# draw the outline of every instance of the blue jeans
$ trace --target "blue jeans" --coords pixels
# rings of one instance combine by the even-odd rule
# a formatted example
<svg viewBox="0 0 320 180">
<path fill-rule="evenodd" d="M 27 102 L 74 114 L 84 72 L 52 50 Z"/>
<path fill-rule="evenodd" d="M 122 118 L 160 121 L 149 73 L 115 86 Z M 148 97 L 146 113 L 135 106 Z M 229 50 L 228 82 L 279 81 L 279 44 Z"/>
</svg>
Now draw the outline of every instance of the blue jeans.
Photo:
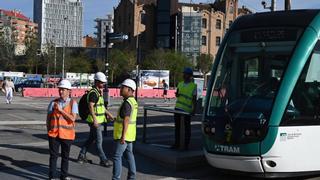
<svg viewBox="0 0 320 180">
<path fill-rule="evenodd" d="M 80 154 L 81 155 L 84 157 L 85 157 L 87 151 L 91 145 L 92 144 L 95 142 L 96 144 L 96 148 L 101 161 L 106 161 L 107 159 L 107 158 L 103 150 L 102 143 L 103 145 L 103 137 L 102 133 L 103 127 L 100 123 L 98 128 L 94 127 L 94 125 L 93 124 L 89 124 L 90 129 L 90 133 L 88 138 L 84 145 L 81 149 Z"/>
<path fill-rule="evenodd" d="M 134 180 L 136 175 L 136 170 L 135 159 L 133 153 L 133 143 L 131 142 L 127 142 L 124 144 L 120 144 L 120 140 L 116 140 L 115 143 L 115 152 L 113 160 L 113 175 L 112 179 L 115 180 L 120 180 L 121 176 L 122 166 L 122 156 L 125 155 L 125 157 L 128 163 L 128 175 L 127 179 Z"/>
</svg>

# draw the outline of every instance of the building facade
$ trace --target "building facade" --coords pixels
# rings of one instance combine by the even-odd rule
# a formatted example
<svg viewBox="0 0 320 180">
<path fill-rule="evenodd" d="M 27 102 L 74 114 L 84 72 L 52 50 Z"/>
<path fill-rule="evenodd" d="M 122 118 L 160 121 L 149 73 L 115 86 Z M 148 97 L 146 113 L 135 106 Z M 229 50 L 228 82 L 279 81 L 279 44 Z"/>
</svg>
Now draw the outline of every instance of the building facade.
<svg viewBox="0 0 320 180">
<path fill-rule="evenodd" d="M 39 35 L 41 42 L 41 48 L 49 44 L 53 44 L 56 46 L 78 47 L 82 47 L 83 21 L 83 4 L 81 0 L 34 0 L 34 21 L 39 24 Z"/>
<path fill-rule="evenodd" d="M 236 18 L 240 16 L 252 13 L 250 10 L 244 7 L 238 9 L 238 0 L 216 0 L 214 3 L 202 4 L 179 3 L 178 0 L 167 0 L 147 1 L 121 0 L 118 6 L 114 10 L 114 30 L 118 33 L 122 32 L 129 35 L 129 41 L 121 43 L 120 48 L 136 49 L 137 45 L 136 37 L 140 37 L 139 44 L 143 51 L 149 51 L 156 48 L 170 49 L 174 49 L 183 53 L 194 63 L 200 54 L 211 54 L 214 58 L 224 36 Z M 145 13 L 147 17 L 142 24 L 141 18 L 141 12 Z"/>
<path fill-rule="evenodd" d="M 116 47 L 125 49 L 136 50 L 138 45 L 142 51 L 145 52 L 155 48 L 155 20 L 156 0 L 121 0 L 118 6 L 114 10 L 114 33 L 123 33 L 127 35 L 129 39 L 121 43 L 115 44 Z"/>
<path fill-rule="evenodd" d="M 108 17 L 104 19 L 99 18 L 95 19 L 96 24 L 97 23 L 95 27 L 98 30 L 95 32 L 98 46 L 99 47 L 106 48 L 106 33 L 112 33 L 114 32 L 113 27 L 113 14 L 110 14 L 106 16 Z"/>
<path fill-rule="evenodd" d="M 32 38 L 36 38 L 36 36 L 38 32 L 38 26 L 37 24 L 33 22 L 19 11 L 17 10 L 6 10 L 0 9 L 0 36 L 4 37 L 8 42 L 13 43 L 14 43 L 15 49 L 15 54 L 18 55 L 23 55 L 25 52 L 27 40 L 29 40 Z"/>
<path fill-rule="evenodd" d="M 95 39 L 92 37 L 88 35 L 87 35 L 83 37 L 82 44 L 83 42 L 82 47 L 87 48 L 94 48 L 98 47 L 96 39 Z"/>
</svg>

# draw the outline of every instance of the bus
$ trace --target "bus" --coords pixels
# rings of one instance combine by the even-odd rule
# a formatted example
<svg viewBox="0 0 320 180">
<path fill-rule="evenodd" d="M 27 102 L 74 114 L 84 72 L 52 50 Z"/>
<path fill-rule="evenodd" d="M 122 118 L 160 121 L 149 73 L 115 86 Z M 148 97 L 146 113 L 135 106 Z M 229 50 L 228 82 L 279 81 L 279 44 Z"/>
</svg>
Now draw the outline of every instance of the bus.
<svg viewBox="0 0 320 180">
<path fill-rule="evenodd" d="M 237 19 L 227 33 L 219 49 L 212 69 L 210 82 L 207 91 L 202 123 L 202 130 L 204 145 L 204 154 L 209 164 L 218 169 L 255 176 L 270 177 L 280 177 L 314 175 L 320 173 L 320 39 L 320 10 L 295 10 L 291 11 L 280 11 L 265 13 L 260 13 L 243 16 Z"/>
</svg>

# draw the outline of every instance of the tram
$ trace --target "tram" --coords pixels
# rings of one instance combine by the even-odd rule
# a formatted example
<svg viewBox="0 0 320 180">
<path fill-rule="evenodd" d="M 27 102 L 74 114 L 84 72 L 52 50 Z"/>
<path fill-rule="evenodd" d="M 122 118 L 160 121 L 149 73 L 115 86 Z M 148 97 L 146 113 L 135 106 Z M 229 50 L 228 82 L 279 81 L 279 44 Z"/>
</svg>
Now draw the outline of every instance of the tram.
<svg viewBox="0 0 320 180">
<path fill-rule="evenodd" d="M 320 174 L 320 29 L 320 10 L 295 10 L 291 11 L 279 11 L 267 13 L 260 13 L 243 16 L 237 19 L 227 33 L 218 51 L 212 71 L 207 93 L 202 124 L 205 157 L 211 166 L 216 168 L 233 172 L 265 177 L 277 177 L 300 176 L 315 174 Z"/>
</svg>

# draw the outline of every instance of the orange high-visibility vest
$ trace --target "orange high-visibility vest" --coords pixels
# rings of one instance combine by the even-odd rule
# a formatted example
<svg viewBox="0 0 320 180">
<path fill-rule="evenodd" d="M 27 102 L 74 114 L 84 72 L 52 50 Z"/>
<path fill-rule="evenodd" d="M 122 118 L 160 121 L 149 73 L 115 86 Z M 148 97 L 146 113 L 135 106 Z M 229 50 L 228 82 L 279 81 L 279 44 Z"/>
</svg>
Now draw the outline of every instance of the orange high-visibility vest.
<svg viewBox="0 0 320 180">
<path fill-rule="evenodd" d="M 54 111 L 50 114 L 49 115 L 49 121 L 50 128 L 49 126 L 48 136 L 53 137 L 58 137 L 62 139 L 70 140 L 74 140 L 75 138 L 75 122 L 68 120 L 65 119 L 61 113 L 60 113 L 55 110 L 52 110 Z M 73 113 L 72 112 L 72 106 L 74 102 L 71 98 L 70 103 L 68 103 L 63 109 L 69 114 Z M 59 99 L 57 99 L 53 101 L 56 103 L 58 103 Z"/>
</svg>

